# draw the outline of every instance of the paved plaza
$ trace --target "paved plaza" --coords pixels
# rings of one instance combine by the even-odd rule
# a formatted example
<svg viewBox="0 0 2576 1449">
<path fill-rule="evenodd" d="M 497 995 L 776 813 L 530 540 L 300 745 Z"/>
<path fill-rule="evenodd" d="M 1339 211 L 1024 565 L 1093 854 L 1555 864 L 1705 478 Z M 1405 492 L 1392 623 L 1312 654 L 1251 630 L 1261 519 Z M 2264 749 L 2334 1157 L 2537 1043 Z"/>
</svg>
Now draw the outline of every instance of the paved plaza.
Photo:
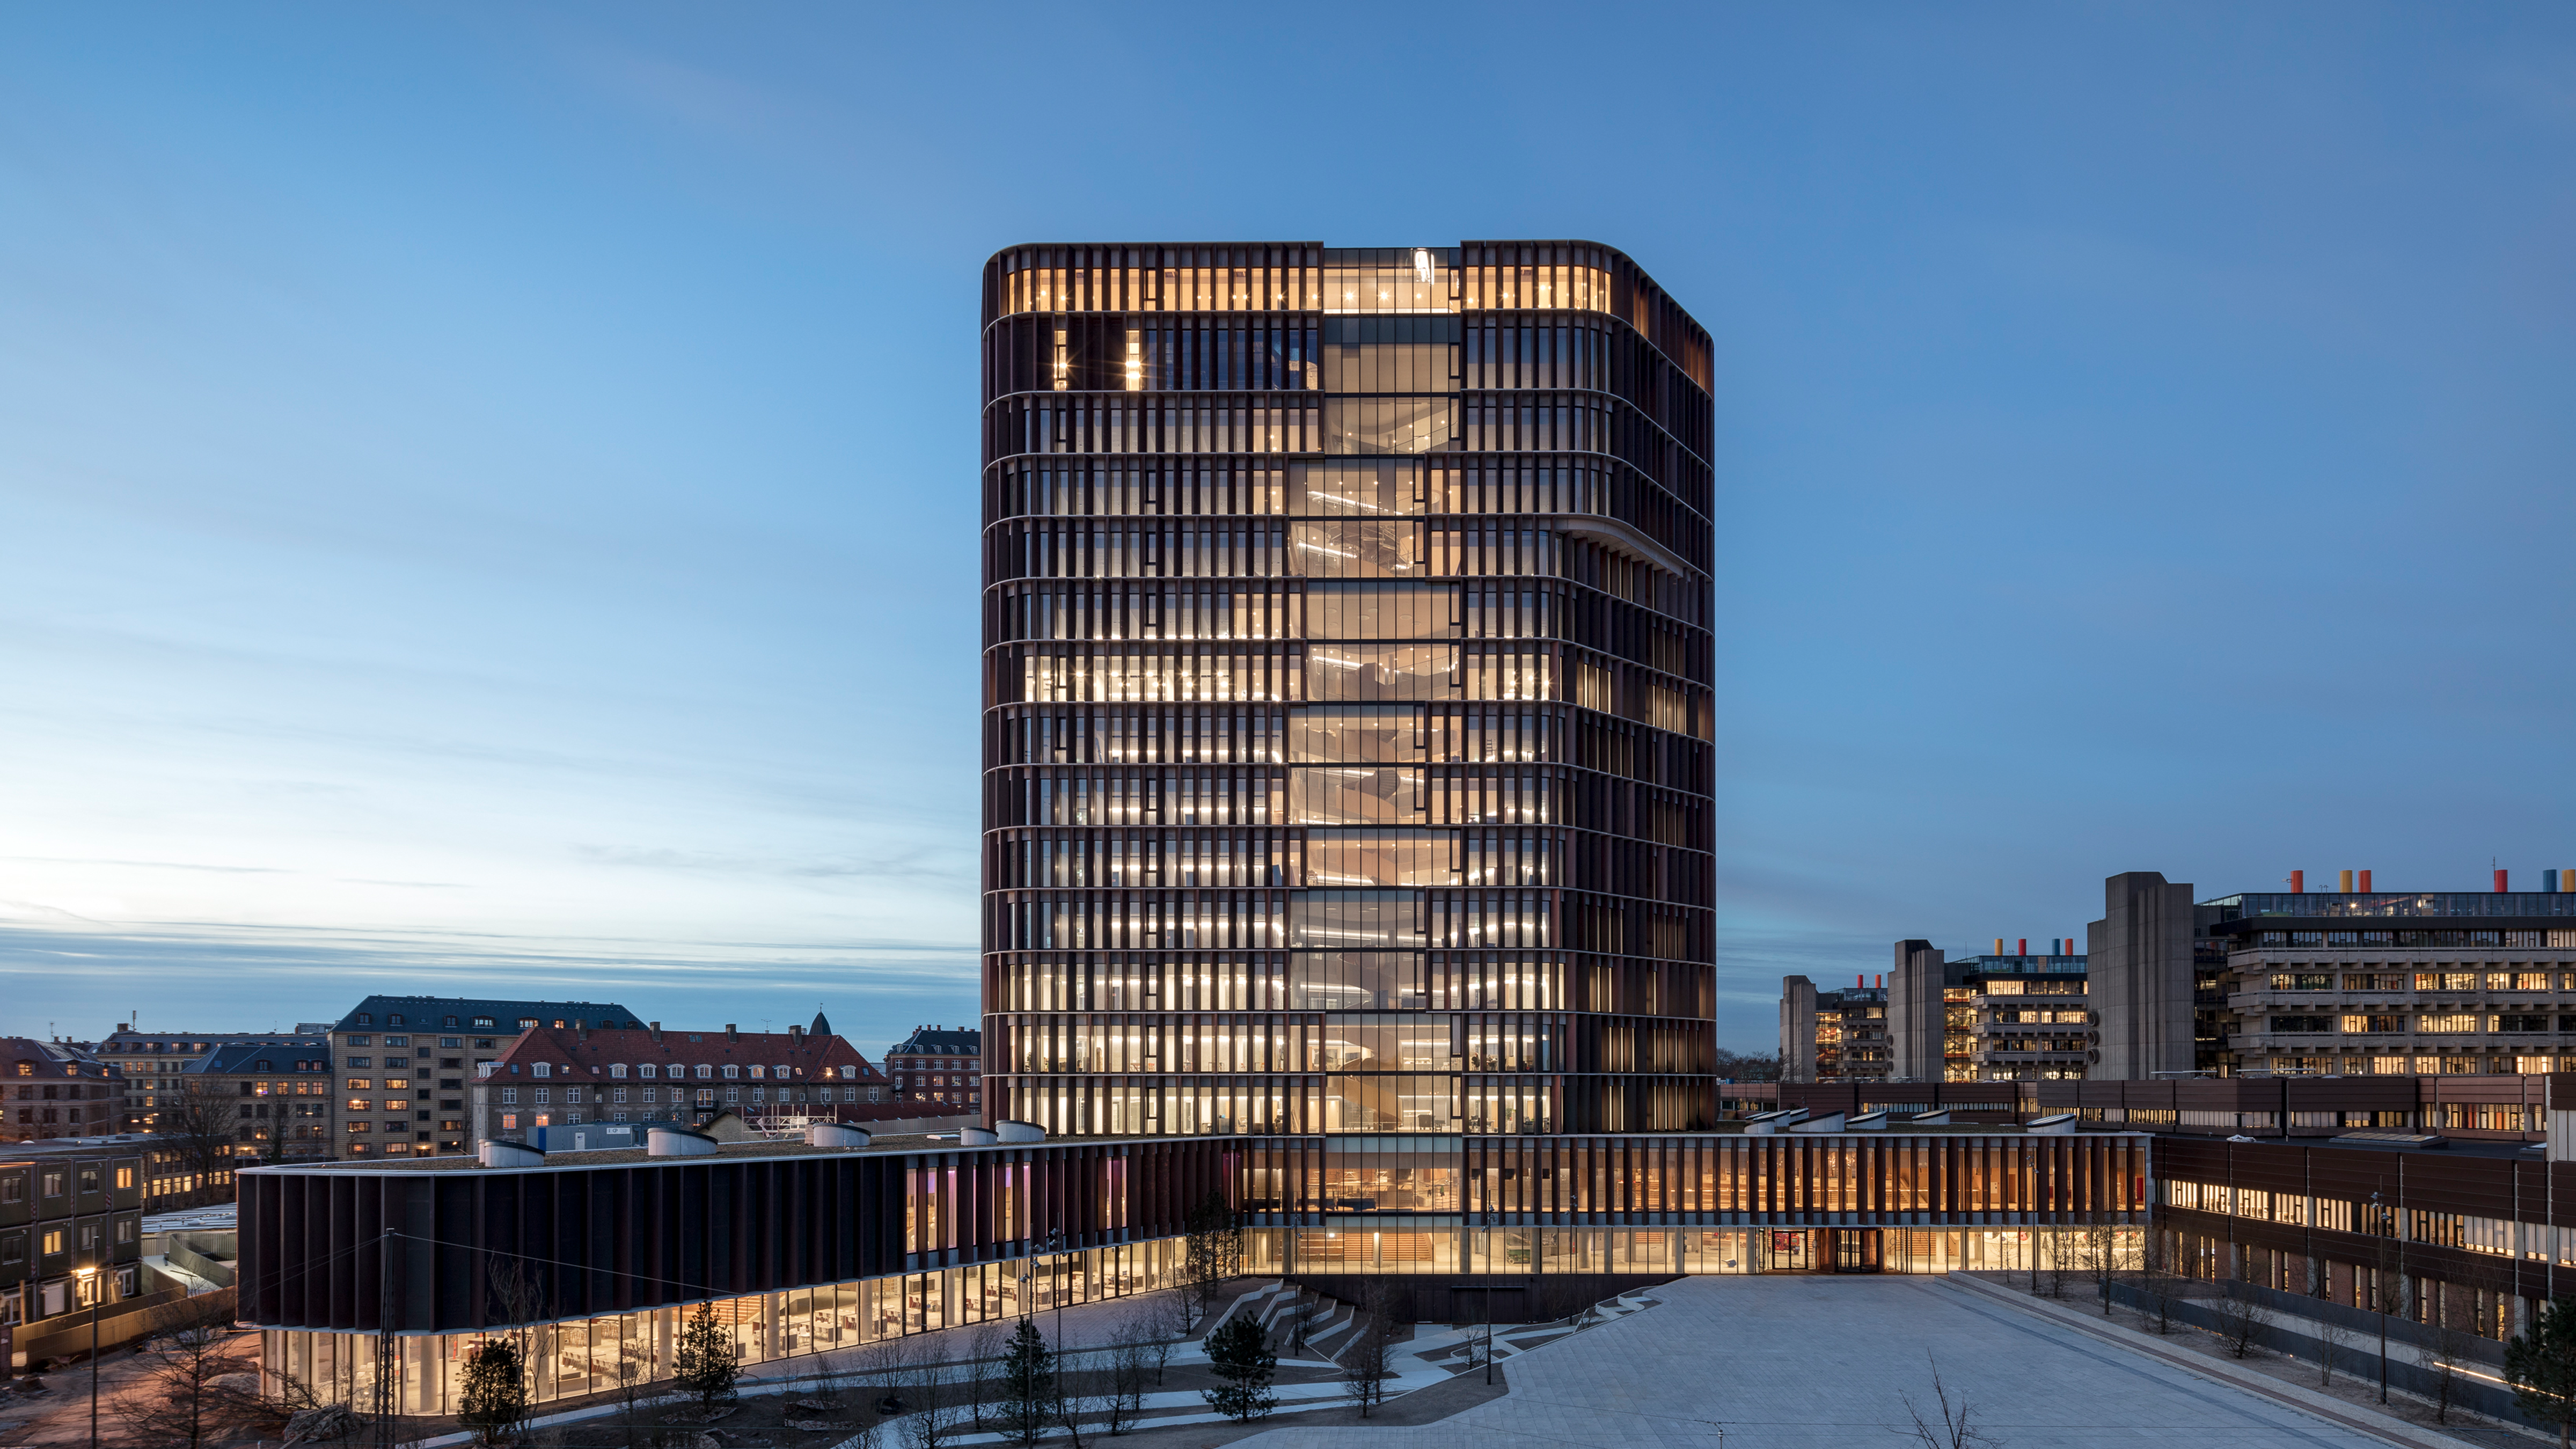
<svg viewBox="0 0 2576 1449">
<path fill-rule="evenodd" d="M 1901 1395 L 1910 1394 L 1934 1418 L 1927 1346 L 1935 1350 L 1944 1382 L 1976 1407 L 1978 1425 L 2008 1449 L 2082 1449 L 2154 1445 L 2177 1449 L 2386 1449 L 2389 1441 L 2061 1328 L 1934 1278 L 1761 1276 L 1687 1278 L 1649 1290 L 1660 1305 L 1509 1359 L 1510 1394 L 1428 1426 L 1376 1430 L 1279 1428 L 1237 1442 L 1244 1449 L 1488 1449 L 1515 1444 L 1605 1445 L 1631 1449 L 1717 1449 L 1764 1449 L 1822 1449 L 1916 1443 Z"/>
</svg>

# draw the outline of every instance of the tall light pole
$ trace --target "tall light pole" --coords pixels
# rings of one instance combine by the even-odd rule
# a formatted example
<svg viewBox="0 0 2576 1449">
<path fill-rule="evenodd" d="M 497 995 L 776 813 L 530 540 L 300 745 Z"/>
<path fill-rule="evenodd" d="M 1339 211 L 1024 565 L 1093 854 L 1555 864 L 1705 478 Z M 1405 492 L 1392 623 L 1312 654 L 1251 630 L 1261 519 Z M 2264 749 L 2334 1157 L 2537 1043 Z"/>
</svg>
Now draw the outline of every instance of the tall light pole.
<svg viewBox="0 0 2576 1449">
<path fill-rule="evenodd" d="M 74 1271 L 90 1301 L 90 1325 L 91 1329 L 90 1360 L 92 1379 L 90 1402 L 90 1449 L 97 1449 L 99 1442 L 99 1387 L 98 1338 L 101 1285 L 96 1265 L 85 1265 Z"/>
<path fill-rule="evenodd" d="M 1484 1354 L 1485 1382 L 1490 1386 L 1493 1381 L 1493 1350 L 1492 1279 L 1495 1214 L 1491 1207 L 1491 1188 L 1484 1179 L 1479 1179 L 1480 1194 L 1485 1207 L 1480 1215 L 1484 1232 L 1484 1273 L 1485 1283 L 1484 1302 L 1485 1336 Z"/>
<path fill-rule="evenodd" d="M 1064 1236 L 1061 1228 L 1051 1230 L 1044 1241 L 1045 1248 L 1050 1255 L 1050 1289 L 1053 1302 L 1056 1332 L 1055 1350 L 1059 1360 L 1058 1367 L 1059 1383 L 1062 1382 L 1062 1358 L 1065 1346 L 1062 1331 L 1063 1288 L 1057 1281 L 1057 1273 L 1061 1265 L 1064 1252 Z"/>
<path fill-rule="evenodd" d="M 2387 1403 L 2388 1371 L 2387 1346 L 2387 1301 L 2389 1286 L 2387 1282 L 2387 1233 L 2394 1230 L 2394 1225 L 2384 1212 L 2381 1193 L 2375 1190 L 2370 1197 L 2372 1209 L 2372 1230 L 2377 1239 L 2373 1300 L 2379 1316 L 2379 1398 L 2381 1403 Z"/>
</svg>

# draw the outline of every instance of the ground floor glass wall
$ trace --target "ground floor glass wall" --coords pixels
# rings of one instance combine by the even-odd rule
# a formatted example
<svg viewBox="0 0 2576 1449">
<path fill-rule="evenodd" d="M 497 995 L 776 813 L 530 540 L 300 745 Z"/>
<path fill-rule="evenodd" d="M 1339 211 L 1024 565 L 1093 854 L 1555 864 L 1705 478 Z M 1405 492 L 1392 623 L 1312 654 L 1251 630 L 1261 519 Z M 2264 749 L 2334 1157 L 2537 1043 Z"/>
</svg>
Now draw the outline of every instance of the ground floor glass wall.
<svg viewBox="0 0 2576 1449">
<path fill-rule="evenodd" d="M 711 1300 L 715 1316 L 730 1332 L 746 1367 L 855 1346 L 899 1335 L 1018 1317 L 1023 1313 L 1147 1292 L 1173 1284 L 1184 1251 L 1181 1239 L 1166 1239 L 1065 1254 Z M 626 1374 L 645 1382 L 670 1378 L 680 1331 L 697 1304 L 531 1326 L 515 1334 L 532 1364 L 535 1397 L 542 1403 L 612 1391 Z M 373 1400 L 379 1338 L 369 1334 L 270 1329 L 262 1334 L 263 1391 L 275 1395 L 290 1381 L 308 1387 L 318 1400 L 367 1407 Z M 401 1413 L 452 1414 L 462 1389 L 465 1357 L 491 1334 L 396 1335 Z"/>
<path fill-rule="evenodd" d="M 1255 1276 L 1359 1274 L 1648 1275 L 1862 1271 L 1912 1273 L 2028 1270 L 2060 1263 L 2087 1264 L 2099 1248 L 2084 1228 L 1609 1228 L 1417 1226 L 1403 1221 L 1351 1218 L 1328 1227 L 1254 1229 L 1245 1231 L 1242 1271 Z M 1177 1283 L 1185 1242 L 1166 1239 L 1074 1253 L 711 1300 L 715 1316 L 729 1329 L 747 1367 L 1052 1308 L 1153 1291 Z M 540 1403 L 608 1392 L 627 1374 L 643 1381 L 667 1379 L 690 1305 L 532 1326 L 516 1335 L 534 1367 L 535 1394 Z M 367 1334 L 270 1329 L 262 1334 L 264 1389 L 274 1395 L 290 1380 L 326 1402 L 372 1403 L 379 1339 Z M 489 1334 L 397 1335 L 402 1413 L 454 1413 L 466 1355 Z M 2135 1268 L 2143 1229 L 2125 1226 L 2113 1231 L 2118 1264 Z"/>
<path fill-rule="evenodd" d="M 1256 1274 L 1704 1274 L 1857 1271 L 1912 1273 L 2022 1270 L 2089 1263 L 2101 1244 L 2083 1228 L 1555 1228 L 1404 1228 L 1351 1220 L 1326 1228 L 1268 1229 L 1247 1232 L 1245 1272 Z M 2121 1269 L 2137 1267 L 2144 1228 L 2114 1228 L 2110 1248 Z"/>
</svg>

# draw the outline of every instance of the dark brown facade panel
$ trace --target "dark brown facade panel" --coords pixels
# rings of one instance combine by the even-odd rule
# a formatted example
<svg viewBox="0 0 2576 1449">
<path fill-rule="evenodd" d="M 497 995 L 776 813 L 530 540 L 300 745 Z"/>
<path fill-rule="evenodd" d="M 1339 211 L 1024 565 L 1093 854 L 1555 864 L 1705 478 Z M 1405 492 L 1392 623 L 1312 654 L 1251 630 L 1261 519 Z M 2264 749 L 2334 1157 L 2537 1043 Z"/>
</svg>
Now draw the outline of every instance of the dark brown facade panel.
<svg viewBox="0 0 2576 1449">
<path fill-rule="evenodd" d="M 394 1325 L 404 1331 L 466 1331 L 495 1320 L 500 1276 L 521 1272 L 543 1318 L 585 1316 L 1014 1256 L 1018 1241 L 998 1241 L 996 1176 L 1025 1174 L 1033 1238 L 1061 1229 L 1072 1247 L 1177 1235 L 1191 1206 L 1224 1181 L 1224 1154 L 1215 1140 L 1154 1143 L 1138 1162 L 1096 1145 L 1066 1144 L 978 1152 L 673 1162 L 520 1172 L 454 1172 L 251 1170 L 241 1175 L 245 1316 L 266 1326 L 374 1331 L 388 1291 Z M 936 1247 L 908 1257 L 904 1244 L 908 1191 L 926 1219 L 955 1225 Z M 1119 1225 L 1106 1186 L 1113 1159 L 1127 1164 L 1127 1221 Z M 389 1278 L 381 1247 L 394 1242 Z"/>
</svg>

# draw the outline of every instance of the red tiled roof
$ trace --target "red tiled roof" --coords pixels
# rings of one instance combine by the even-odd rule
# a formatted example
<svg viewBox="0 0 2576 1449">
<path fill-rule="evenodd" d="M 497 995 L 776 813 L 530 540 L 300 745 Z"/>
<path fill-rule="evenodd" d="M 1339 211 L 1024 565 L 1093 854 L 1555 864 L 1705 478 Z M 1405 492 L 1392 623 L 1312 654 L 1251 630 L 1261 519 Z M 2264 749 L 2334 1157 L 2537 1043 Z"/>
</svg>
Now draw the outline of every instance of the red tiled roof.
<svg viewBox="0 0 2576 1449">
<path fill-rule="evenodd" d="M 729 1039 L 722 1030 L 694 1032 L 667 1029 L 658 1035 L 648 1030 L 580 1031 L 540 1027 L 521 1035 L 496 1060 L 495 1075 L 511 1075 L 510 1067 L 549 1062 L 563 1075 L 605 1076 L 611 1064 L 728 1065 L 789 1069 L 789 1080 L 883 1082 L 884 1076 L 842 1037 L 779 1033 L 741 1033 Z"/>
</svg>

